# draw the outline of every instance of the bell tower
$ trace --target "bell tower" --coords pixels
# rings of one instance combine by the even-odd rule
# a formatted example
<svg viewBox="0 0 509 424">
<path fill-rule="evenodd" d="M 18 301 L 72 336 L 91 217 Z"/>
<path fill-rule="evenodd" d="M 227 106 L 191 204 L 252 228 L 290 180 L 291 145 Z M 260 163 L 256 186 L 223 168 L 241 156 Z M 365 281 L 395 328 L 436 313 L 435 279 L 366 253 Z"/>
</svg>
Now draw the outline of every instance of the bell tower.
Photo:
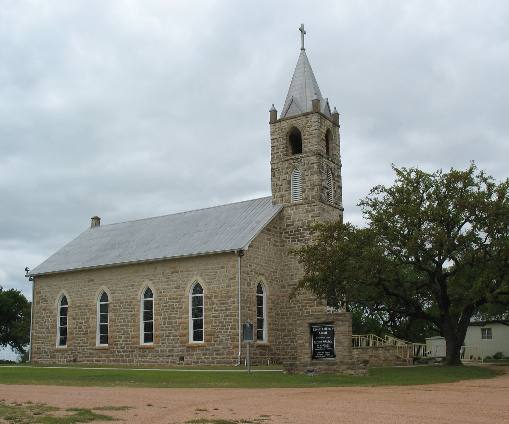
<svg viewBox="0 0 509 424">
<path fill-rule="evenodd" d="M 304 25 L 300 25 L 301 45 L 300 53 L 280 117 L 273 104 L 270 110 L 271 162 L 271 185 L 273 202 L 284 205 L 286 209 L 294 211 L 291 215 L 303 224 L 302 220 L 310 223 L 322 220 L 337 220 L 343 218 L 339 120 L 339 114 L 336 109 L 331 112 L 328 99 L 323 97 L 308 59 L 304 45 Z"/>
</svg>

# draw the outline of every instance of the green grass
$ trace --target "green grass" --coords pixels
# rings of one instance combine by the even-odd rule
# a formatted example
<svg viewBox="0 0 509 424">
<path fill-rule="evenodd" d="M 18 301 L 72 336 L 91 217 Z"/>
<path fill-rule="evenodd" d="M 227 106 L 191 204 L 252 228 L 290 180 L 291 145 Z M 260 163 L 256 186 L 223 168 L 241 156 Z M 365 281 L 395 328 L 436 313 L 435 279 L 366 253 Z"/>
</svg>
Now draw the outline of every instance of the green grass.
<svg viewBox="0 0 509 424">
<path fill-rule="evenodd" d="M 73 386 L 104 386 L 182 388 L 263 388 L 318 387 L 347 386 L 371 386 L 427 384 L 452 382 L 467 379 L 488 378 L 498 375 L 497 371 L 481 367 L 470 366 L 454 367 L 432 366 L 422 366 L 418 367 L 382 368 L 371 368 L 366 376 L 335 375 L 323 374 L 313 376 L 275 372 L 263 372 L 250 374 L 238 372 L 211 372 L 205 371 L 193 372 L 162 370 L 142 371 L 125 369 L 92 369 L 64 368 L 54 369 L 42 367 L 0 367 L 0 384 L 31 384 Z"/>
<path fill-rule="evenodd" d="M 34 404 L 28 402 L 24 404 L 9 404 L 0 400 L 0 419 L 13 424 L 67 424 L 84 423 L 96 421 L 111 421 L 115 419 L 110 416 L 99 414 L 90 409 L 78 408 L 71 408 L 64 410 L 64 413 L 58 408 L 42 404 Z M 57 415 L 53 414 L 60 413 Z"/>
<path fill-rule="evenodd" d="M 507 359 L 503 358 L 505 359 L 495 360 L 497 359 L 484 360 L 483 362 L 490 365 L 503 365 L 501 366 L 509 365 L 509 358 Z"/>
</svg>

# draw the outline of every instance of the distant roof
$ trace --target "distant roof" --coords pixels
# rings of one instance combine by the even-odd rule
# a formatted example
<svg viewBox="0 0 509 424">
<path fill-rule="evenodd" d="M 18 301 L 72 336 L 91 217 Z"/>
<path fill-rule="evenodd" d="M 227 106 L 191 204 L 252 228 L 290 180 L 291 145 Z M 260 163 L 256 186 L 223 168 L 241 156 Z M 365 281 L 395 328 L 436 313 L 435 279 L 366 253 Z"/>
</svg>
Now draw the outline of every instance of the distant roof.
<svg viewBox="0 0 509 424">
<path fill-rule="evenodd" d="M 486 320 L 484 321 L 471 321 L 469 324 L 469 326 L 484 326 L 490 324 L 501 324 L 509 326 L 509 320 Z"/>
<path fill-rule="evenodd" d="M 316 98 L 320 99 L 321 108 L 321 112 L 330 117 L 331 113 L 328 100 L 323 98 L 309 61 L 305 50 L 302 48 L 295 69 L 282 111 L 281 118 L 297 115 L 303 113 L 312 111 L 312 100 Z"/>
<path fill-rule="evenodd" d="M 88 229 L 31 271 L 30 275 L 37 275 L 83 269 L 188 256 L 201 255 L 246 249 L 250 243 L 277 214 L 282 209 L 282 205 L 273 205 L 271 196 L 262 198 L 174 214 L 94 227 Z"/>
</svg>

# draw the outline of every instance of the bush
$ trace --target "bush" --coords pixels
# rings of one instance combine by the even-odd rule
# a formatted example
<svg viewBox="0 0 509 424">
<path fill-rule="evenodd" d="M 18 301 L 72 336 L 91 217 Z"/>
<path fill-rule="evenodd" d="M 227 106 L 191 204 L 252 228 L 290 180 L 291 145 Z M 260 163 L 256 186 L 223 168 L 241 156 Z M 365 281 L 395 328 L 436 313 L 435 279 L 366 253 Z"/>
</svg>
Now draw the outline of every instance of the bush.
<svg viewBox="0 0 509 424">
<path fill-rule="evenodd" d="M 502 352 L 497 352 L 493 355 L 493 359 L 499 360 L 503 359 L 504 356 Z"/>
<path fill-rule="evenodd" d="M 486 356 L 484 359 L 485 361 L 490 360 L 493 358 L 490 356 Z"/>
</svg>

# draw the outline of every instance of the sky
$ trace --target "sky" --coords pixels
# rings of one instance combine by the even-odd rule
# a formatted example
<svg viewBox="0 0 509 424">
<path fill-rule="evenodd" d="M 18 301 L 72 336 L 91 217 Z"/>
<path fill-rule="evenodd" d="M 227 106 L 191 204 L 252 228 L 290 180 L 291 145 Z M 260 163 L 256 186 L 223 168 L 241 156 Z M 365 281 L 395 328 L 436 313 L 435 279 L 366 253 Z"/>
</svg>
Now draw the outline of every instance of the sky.
<svg viewBox="0 0 509 424">
<path fill-rule="evenodd" d="M 390 184 L 393 179 L 392 164 L 429 170 L 467 167 L 472 160 L 498 180 L 508 178 L 509 142 L 509 3 L 505 1 L 281 1 L 65 1 L 0 0 L 0 286 L 22 290 L 30 298 L 30 285 L 24 277 L 24 266 L 33 268 L 89 226 L 91 216 L 100 215 L 104 224 L 170 213 L 270 195 L 269 107 L 273 103 L 280 113 L 300 49 L 300 23 L 306 24 L 306 50 L 322 93 L 341 114 L 341 146 L 345 219 L 359 224 L 363 221 L 357 203 L 375 184 Z"/>
</svg>

